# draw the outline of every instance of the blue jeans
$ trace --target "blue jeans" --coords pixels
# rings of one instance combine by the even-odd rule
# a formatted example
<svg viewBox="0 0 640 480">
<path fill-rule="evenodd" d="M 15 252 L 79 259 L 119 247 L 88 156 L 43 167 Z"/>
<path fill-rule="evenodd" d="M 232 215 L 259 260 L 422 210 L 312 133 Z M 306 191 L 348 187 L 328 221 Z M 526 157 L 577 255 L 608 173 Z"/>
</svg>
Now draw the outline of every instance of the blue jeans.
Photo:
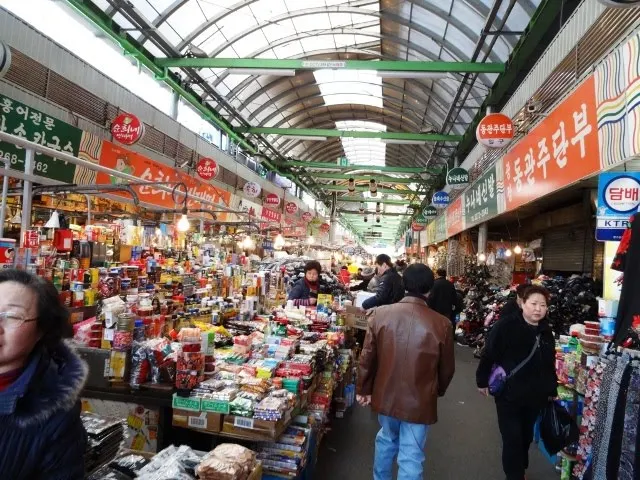
<svg viewBox="0 0 640 480">
<path fill-rule="evenodd" d="M 393 474 L 393 463 L 396 456 L 399 468 L 398 480 L 423 480 L 423 465 L 425 458 L 424 450 L 428 432 L 429 426 L 405 422 L 398 419 L 380 414 L 378 416 L 381 429 L 376 437 L 374 467 L 374 480 L 392 480 Z"/>
</svg>

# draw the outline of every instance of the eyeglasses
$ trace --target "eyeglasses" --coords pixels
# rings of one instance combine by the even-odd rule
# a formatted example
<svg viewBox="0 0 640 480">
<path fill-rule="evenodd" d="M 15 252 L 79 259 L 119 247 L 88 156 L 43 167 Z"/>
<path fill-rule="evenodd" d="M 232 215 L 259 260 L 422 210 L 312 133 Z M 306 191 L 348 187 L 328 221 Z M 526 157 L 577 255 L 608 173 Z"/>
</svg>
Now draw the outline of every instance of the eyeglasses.
<svg viewBox="0 0 640 480">
<path fill-rule="evenodd" d="M 34 318 L 26 318 L 22 315 L 18 313 L 14 312 L 0 312 L 0 325 L 3 329 L 12 330 L 20 328 L 24 323 L 29 322 L 36 321 L 38 317 Z"/>
</svg>

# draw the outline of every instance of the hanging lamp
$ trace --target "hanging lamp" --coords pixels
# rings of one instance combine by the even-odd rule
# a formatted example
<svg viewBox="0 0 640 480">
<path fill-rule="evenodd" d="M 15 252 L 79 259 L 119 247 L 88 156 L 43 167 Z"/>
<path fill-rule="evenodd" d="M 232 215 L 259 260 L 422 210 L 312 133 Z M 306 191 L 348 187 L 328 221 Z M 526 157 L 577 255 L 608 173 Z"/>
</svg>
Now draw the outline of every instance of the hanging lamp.
<svg viewBox="0 0 640 480">
<path fill-rule="evenodd" d="M 59 229 L 60 227 L 59 215 L 57 211 L 58 210 L 54 210 L 51 215 L 50 218 L 45 225 L 45 228 L 50 228 Z"/>
<path fill-rule="evenodd" d="M 349 178 L 348 181 L 348 191 L 349 193 L 353 193 L 355 190 L 355 179 L 353 178 Z"/>
<path fill-rule="evenodd" d="M 377 195 L 377 183 L 375 179 L 371 179 L 370 181 L 369 190 L 371 194 L 372 197 L 376 197 Z"/>
<path fill-rule="evenodd" d="M 365 203 L 363 202 L 361 202 L 359 208 L 359 209 L 362 214 L 365 210 Z"/>
<path fill-rule="evenodd" d="M 381 204 L 382 203 L 378 202 L 376 204 L 376 211 L 378 214 L 381 210 Z"/>
</svg>

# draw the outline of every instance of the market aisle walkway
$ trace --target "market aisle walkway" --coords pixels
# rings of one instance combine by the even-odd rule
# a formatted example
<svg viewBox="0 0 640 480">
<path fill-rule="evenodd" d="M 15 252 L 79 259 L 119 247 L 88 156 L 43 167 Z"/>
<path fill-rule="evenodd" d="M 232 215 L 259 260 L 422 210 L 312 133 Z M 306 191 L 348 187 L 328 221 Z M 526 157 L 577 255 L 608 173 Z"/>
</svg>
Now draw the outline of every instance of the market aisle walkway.
<svg viewBox="0 0 640 480">
<path fill-rule="evenodd" d="M 439 423 L 431 429 L 427 443 L 426 480 L 500 480 L 504 478 L 500 462 L 501 448 L 494 404 L 492 400 L 482 398 L 477 392 L 475 386 L 475 369 L 478 362 L 473 357 L 471 348 L 456 347 L 457 369 L 453 382 L 447 394 L 439 403 Z M 342 419 L 332 420 L 333 429 L 323 440 L 313 480 L 371 480 L 375 436 L 379 428 L 376 417 L 369 409 L 357 407 Z M 551 464 L 542 456 L 536 445 L 532 445 L 530 452 L 531 465 L 527 476 L 528 480 L 547 480 L 559 478 Z"/>
</svg>

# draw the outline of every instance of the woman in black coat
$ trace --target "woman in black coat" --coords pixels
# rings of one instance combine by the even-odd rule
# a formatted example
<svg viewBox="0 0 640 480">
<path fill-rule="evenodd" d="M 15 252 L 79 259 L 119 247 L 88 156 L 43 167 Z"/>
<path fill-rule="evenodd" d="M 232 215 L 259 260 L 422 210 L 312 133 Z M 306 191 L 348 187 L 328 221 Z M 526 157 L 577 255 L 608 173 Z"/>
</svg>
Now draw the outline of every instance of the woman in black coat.
<svg viewBox="0 0 640 480">
<path fill-rule="evenodd" d="M 61 338 L 71 335 L 68 310 L 59 302 L 57 290 L 51 283 L 23 271 L 3 269 L 0 273 L 0 453 L 0 478 L 15 480 L 79 480 L 84 478 L 84 459 L 86 436 L 80 416 L 79 396 L 87 375 L 87 366 Z"/>
<path fill-rule="evenodd" d="M 310 261 L 305 265 L 304 272 L 304 277 L 294 283 L 290 292 L 289 291 L 288 299 L 293 301 L 295 306 L 315 306 L 317 303 L 319 288 L 319 276 L 321 272 L 321 266 L 319 262 L 315 261 Z"/>
<path fill-rule="evenodd" d="M 516 373 L 507 382 L 503 391 L 496 399 L 498 421 L 503 443 L 502 461 L 507 480 L 523 480 L 528 464 L 528 451 L 533 438 L 534 424 L 541 410 L 550 399 L 557 396 L 557 379 L 555 367 L 555 339 L 546 317 L 549 294 L 545 288 L 537 286 L 529 286 L 524 293 L 521 312 L 501 318 L 491 330 L 476 373 L 478 390 L 484 395 L 488 395 L 489 379 L 493 365 L 502 366 L 507 374 L 513 370 L 530 355 L 539 336 L 538 345 L 531 359 Z"/>
</svg>

